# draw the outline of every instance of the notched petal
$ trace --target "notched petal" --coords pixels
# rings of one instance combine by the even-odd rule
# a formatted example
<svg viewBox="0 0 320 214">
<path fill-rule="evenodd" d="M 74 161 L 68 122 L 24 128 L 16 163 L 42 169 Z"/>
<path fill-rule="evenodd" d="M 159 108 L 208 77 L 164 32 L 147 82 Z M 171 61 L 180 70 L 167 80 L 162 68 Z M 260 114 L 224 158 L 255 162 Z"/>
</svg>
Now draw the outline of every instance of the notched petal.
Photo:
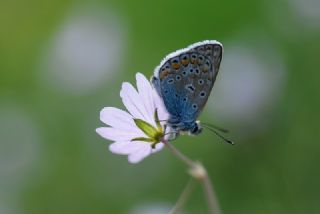
<svg viewBox="0 0 320 214">
<path fill-rule="evenodd" d="M 110 127 L 99 127 L 101 128 L 97 128 L 96 131 L 102 137 L 112 141 L 129 141 L 134 138 L 141 136 L 139 133 L 135 132 L 131 132 L 125 131 Z"/>
<path fill-rule="evenodd" d="M 138 130 L 133 120 L 133 117 L 128 113 L 120 109 L 112 107 L 106 107 L 102 109 L 100 113 L 100 120 L 106 124 L 112 127 L 117 128 L 123 130 L 133 131 L 137 131 Z"/>
<path fill-rule="evenodd" d="M 151 154 L 152 150 L 150 146 L 151 145 L 145 144 L 147 145 L 142 148 L 138 150 L 140 151 L 134 152 L 136 153 L 129 154 L 128 159 L 129 162 L 134 164 L 138 163 Z"/>
</svg>

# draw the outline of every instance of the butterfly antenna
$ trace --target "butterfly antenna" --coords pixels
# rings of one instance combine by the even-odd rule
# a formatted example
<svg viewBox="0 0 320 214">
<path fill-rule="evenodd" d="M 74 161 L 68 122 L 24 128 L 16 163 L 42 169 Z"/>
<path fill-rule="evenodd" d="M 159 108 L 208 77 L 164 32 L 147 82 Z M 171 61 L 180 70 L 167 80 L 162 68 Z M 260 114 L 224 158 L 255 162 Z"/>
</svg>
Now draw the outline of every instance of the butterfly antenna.
<svg viewBox="0 0 320 214">
<path fill-rule="evenodd" d="M 225 142 L 230 144 L 232 145 L 236 144 L 234 142 L 226 138 L 218 132 L 213 128 L 209 126 L 205 125 L 207 124 L 202 124 L 203 126 L 213 132 L 219 137 L 225 141 Z"/>
<path fill-rule="evenodd" d="M 215 129 L 221 132 L 225 133 L 229 133 L 229 130 L 225 129 L 215 125 L 207 123 L 202 123 L 204 122 L 200 123 L 206 126 L 207 127 L 211 127 L 209 128 Z"/>
</svg>

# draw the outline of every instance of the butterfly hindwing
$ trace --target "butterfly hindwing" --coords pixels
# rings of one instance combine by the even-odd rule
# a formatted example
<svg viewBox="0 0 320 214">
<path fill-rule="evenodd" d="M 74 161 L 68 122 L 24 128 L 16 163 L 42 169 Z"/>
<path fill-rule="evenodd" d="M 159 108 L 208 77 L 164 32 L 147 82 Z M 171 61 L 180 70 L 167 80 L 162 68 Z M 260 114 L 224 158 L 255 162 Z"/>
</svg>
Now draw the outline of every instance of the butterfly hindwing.
<svg viewBox="0 0 320 214">
<path fill-rule="evenodd" d="M 201 112 L 206 103 L 211 92 L 217 75 L 222 57 L 222 53 L 223 49 L 221 44 L 216 41 L 204 41 L 192 45 L 185 49 L 180 50 L 168 55 L 156 69 L 155 71 L 155 75 L 152 80 L 155 87 L 162 98 L 167 109 L 171 116 L 181 122 L 188 122 L 195 121 Z"/>
</svg>

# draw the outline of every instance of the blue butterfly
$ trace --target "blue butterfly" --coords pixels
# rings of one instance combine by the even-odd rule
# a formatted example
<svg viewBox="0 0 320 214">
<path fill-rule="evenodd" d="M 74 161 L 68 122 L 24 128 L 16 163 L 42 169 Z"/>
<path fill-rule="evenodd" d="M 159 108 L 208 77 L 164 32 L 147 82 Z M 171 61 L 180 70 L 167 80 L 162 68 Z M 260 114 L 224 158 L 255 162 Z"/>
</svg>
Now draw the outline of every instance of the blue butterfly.
<svg viewBox="0 0 320 214">
<path fill-rule="evenodd" d="M 197 119 L 205 105 L 211 92 L 219 70 L 221 60 L 222 60 L 223 47 L 220 42 L 213 40 L 207 40 L 190 45 L 186 48 L 173 52 L 166 56 L 155 70 L 154 75 L 151 79 L 153 85 L 163 100 L 165 106 L 170 115 L 169 119 L 167 123 L 173 130 L 175 136 L 182 133 L 186 133 L 194 135 L 201 133 L 202 129 L 200 123 Z"/>
</svg>

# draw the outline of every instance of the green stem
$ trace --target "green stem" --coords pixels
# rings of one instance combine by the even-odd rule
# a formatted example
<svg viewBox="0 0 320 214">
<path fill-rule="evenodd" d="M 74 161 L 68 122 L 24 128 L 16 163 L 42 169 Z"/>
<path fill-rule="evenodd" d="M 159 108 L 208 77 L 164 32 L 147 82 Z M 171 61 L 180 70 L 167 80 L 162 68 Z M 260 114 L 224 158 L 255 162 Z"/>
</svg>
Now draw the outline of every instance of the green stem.
<svg viewBox="0 0 320 214">
<path fill-rule="evenodd" d="M 189 173 L 193 178 L 197 180 L 202 184 L 207 201 L 209 209 L 211 214 L 221 214 L 220 207 L 212 184 L 208 175 L 207 171 L 203 166 L 201 163 L 193 161 L 174 147 L 172 144 L 167 141 L 163 141 L 163 142 L 172 153 L 179 159 L 189 167 Z M 179 202 L 178 200 L 177 205 Z"/>
<path fill-rule="evenodd" d="M 163 142 L 172 153 L 179 159 L 188 166 L 188 167 L 193 168 L 195 164 L 193 161 L 183 154 L 178 150 L 170 143 L 167 141 L 163 141 Z"/>
<path fill-rule="evenodd" d="M 220 208 L 215 192 L 212 184 L 210 180 L 210 178 L 206 172 L 206 176 L 204 176 L 202 183 L 203 187 L 206 197 L 209 208 L 212 214 L 220 214 L 221 212 Z"/>
<path fill-rule="evenodd" d="M 188 199 L 194 187 L 194 180 L 192 177 L 187 184 L 187 185 L 181 194 L 178 200 L 175 205 L 169 213 L 170 214 L 178 214 L 181 209 L 184 205 Z"/>
</svg>

